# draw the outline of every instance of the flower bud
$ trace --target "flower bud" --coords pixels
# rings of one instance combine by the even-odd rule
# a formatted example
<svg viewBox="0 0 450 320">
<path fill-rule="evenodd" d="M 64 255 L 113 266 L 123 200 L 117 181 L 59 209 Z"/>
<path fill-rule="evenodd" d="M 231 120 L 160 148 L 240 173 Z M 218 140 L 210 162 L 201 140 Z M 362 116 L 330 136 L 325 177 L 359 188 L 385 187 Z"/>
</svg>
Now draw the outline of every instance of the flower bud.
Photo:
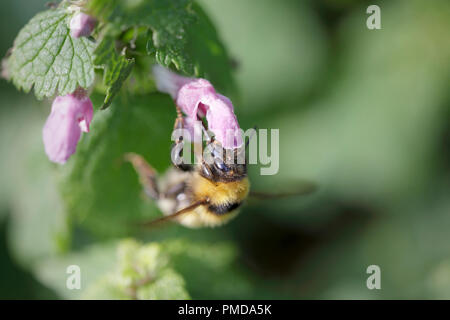
<svg viewBox="0 0 450 320">
<path fill-rule="evenodd" d="M 75 38 L 77 38 L 85 36 L 89 36 L 95 27 L 96 21 L 94 18 L 86 14 L 81 12 L 76 12 L 70 21 L 69 28 L 70 28 L 71 36 Z"/>
<path fill-rule="evenodd" d="M 82 132 L 88 132 L 90 123 L 93 116 L 93 108 L 91 100 L 86 95 L 84 90 L 77 90 L 76 92 L 63 96 L 56 97 L 52 105 L 52 109 L 43 129 L 43 139 L 46 154 L 50 160 L 57 163 L 64 164 L 67 160 L 75 151 Z"/>
</svg>

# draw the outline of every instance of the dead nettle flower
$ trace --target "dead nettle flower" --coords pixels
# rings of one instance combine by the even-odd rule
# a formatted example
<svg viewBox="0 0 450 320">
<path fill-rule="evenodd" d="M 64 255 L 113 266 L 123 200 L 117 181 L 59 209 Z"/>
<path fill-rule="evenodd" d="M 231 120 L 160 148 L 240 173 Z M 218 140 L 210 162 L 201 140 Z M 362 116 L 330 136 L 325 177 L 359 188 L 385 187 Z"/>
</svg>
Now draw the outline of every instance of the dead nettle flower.
<svg viewBox="0 0 450 320">
<path fill-rule="evenodd" d="M 69 26 L 71 34 L 72 37 L 77 38 L 85 36 L 89 36 L 95 27 L 96 23 L 96 20 L 92 17 L 82 12 L 78 8 L 77 12 L 74 14 L 70 21 Z"/>
<path fill-rule="evenodd" d="M 93 106 L 91 101 L 87 95 L 85 90 L 81 89 L 77 89 L 74 93 L 63 96 L 56 97 L 53 102 L 51 112 L 43 128 L 43 140 L 46 154 L 50 160 L 57 163 L 64 164 L 75 151 L 82 132 L 89 132 L 89 126 L 93 116 Z"/>
<path fill-rule="evenodd" d="M 221 143 L 224 148 L 228 149 L 239 148 L 243 143 L 239 126 L 232 103 L 228 98 L 216 92 L 214 88 L 210 82 L 204 79 L 183 77 L 159 65 L 155 65 L 153 70 L 158 90 L 170 94 L 175 101 L 176 105 L 187 115 L 187 125 L 205 116 L 208 123 L 208 129 L 214 133 L 215 139 Z"/>
</svg>

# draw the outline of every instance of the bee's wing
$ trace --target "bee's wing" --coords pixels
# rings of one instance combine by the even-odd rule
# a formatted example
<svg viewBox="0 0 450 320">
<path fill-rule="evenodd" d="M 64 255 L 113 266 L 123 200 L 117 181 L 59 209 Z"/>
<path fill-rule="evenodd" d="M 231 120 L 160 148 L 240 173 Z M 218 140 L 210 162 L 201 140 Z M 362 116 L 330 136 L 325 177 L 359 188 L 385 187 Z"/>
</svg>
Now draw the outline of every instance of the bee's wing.
<svg viewBox="0 0 450 320">
<path fill-rule="evenodd" d="M 171 220 L 172 219 L 183 214 L 187 214 L 193 212 L 194 209 L 202 205 L 207 204 L 208 200 L 199 200 L 189 205 L 189 206 L 169 215 L 146 222 L 139 224 L 144 227 L 149 227 L 154 225 L 160 223 Z"/>
<path fill-rule="evenodd" d="M 307 195 L 317 190 L 317 186 L 313 183 L 303 183 L 294 188 L 293 188 L 289 191 L 274 193 L 270 192 L 250 191 L 249 197 L 253 198 L 258 199 L 273 199 L 289 197 L 293 197 Z"/>
<path fill-rule="evenodd" d="M 123 155 L 123 160 L 130 162 L 133 166 L 135 170 L 139 177 L 140 183 L 144 190 L 146 195 L 155 200 L 159 198 L 159 192 L 157 184 L 157 172 L 142 156 L 135 153 L 127 153 Z"/>
</svg>

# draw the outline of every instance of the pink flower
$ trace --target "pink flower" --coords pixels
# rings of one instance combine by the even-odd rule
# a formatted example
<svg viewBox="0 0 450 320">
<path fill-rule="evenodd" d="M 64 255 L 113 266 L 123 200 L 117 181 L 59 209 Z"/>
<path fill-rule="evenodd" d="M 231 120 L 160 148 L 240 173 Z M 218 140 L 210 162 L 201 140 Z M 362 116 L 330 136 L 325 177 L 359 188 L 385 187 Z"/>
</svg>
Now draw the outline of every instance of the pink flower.
<svg viewBox="0 0 450 320">
<path fill-rule="evenodd" d="M 78 90 L 73 93 L 63 96 L 56 97 L 52 105 L 52 109 L 43 129 L 43 138 L 45 151 L 50 160 L 57 163 L 64 164 L 67 160 L 75 151 L 82 132 L 89 132 L 89 127 L 93 114 L 93 108 L 91 100 L 86 95 L 85 90 Z"/>
<path fill-rule="evenodd" d="M 95 27 L 96 21 L 94 18 L 84 13 L 80 12 L 79 12 L 74 15 L 70 21 L 69 28 L 70 28 L 71 36 L 75 38 L 77 38 L 85 36 L 89 36 Z"/>
<path fill-rule="evenodd" d="M 184 77 L 180 76 L 161 66 L 157 65 L 153 69 L 158 90 L 170 94 L 180 108 L 188 117 L 188 123 L 205 116 L 208 123 L 208 129 L 214 133 L 215 139 L 221 143 L 224 148 L 229 149 L 240 147 L 243 143 L 238 122 L 231 101 L 226 97 L 216 92 L 214 88 L 210 82 L 204 79 L 199 79 Z"/>
</svg>

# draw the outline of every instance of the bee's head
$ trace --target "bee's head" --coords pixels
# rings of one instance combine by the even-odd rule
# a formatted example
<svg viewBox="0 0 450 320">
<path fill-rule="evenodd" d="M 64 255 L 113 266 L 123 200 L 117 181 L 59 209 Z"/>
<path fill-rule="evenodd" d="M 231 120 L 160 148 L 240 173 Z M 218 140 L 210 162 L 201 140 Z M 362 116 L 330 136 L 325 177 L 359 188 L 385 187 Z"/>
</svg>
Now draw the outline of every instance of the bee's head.
<svg viewBox="0 0 450 320">
<path fill-rule="evenodd" d="M 245 149 L 238 148 L 232 149 L 223 149 L 219 143 L 212 142 L 207 145 L 207 151 L 200 165 L 201 166 L 200 174 L 205 178 L 212 181 L 229 182 L 241 180 L 247 176 L 247 169 L 245 157 Z"/>
</svg>

